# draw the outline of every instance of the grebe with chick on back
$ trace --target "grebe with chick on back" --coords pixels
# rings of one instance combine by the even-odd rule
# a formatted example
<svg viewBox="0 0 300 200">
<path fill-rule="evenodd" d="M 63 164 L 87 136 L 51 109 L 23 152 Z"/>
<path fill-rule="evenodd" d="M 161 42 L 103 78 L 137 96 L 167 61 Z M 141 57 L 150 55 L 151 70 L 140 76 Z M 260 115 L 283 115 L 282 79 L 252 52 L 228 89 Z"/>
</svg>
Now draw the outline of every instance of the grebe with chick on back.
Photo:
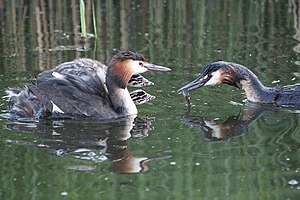
<svg viewBox="0 0 300 200">
<path fill-rule="evenodd" d="M 124 117 L 131 115 L 136 115 L 138 111 L 134 102 L 127 89 L 130 79 L 134 76 L 149 71 L 171 71 L 169 68 L 148 63 L 142 55 L 128 50 L 119 50 L 112 58 L 108 67 L 95 60 L 87 59 L 79 59 L 69 62 L 63 63 L 50 70 L 42 72 L 37 76 L 35 84 L 27 84 L 24 90 L 17 88 L 12 88 L 7 90 L 9 105 L 9 112 L 17 116 L 25 117 L 44 118 L 85 118 L 110 119 Z M 144 91 L 140 90 L 135 95 L 148 95 Z M 141 83 L 146 85 L 150 83 Z"/>
<path fill-rule="evenodd" d="M 247 68 L 239 64 L 231 62 L 219 61 L 206 65 L 202 71 L 199 77 L 193 81 L 179 89 L 178 92 L 182 92 L 189 106 L 190 104 L 190 100 L 189 91 L 195 90 L 204 86 L 211 86 L 218 85 L 223 83 L 231 85 L 239 88 L 245 91 L 246 96 L 248 101 L 255 103 L 261 103 L 272 104 L 276 106 L 283 106 L 300 108 L 300 84 L 296 84 L 279 88 L 271 87 L 267 87 L 263 85 L 254 73 Z"/>
</svg>

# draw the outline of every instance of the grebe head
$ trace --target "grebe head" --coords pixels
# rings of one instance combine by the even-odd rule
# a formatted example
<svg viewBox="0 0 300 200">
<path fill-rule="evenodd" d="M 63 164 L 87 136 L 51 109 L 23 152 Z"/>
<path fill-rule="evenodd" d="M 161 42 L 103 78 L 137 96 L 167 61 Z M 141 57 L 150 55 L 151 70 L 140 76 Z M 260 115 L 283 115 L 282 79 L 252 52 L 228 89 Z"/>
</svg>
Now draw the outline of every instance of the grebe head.
<svg viewBox="0 0 300 200">
<path fill-rule="evenodd" d="M 222 61 L 218 61 L 207 65 L 205 67 L 202 71 L 199 77 L 193 81 L 179 89 L 178 92 L 183 91 L 189 91 L 194 90 L 203 86 L 211 86 L 218 85 L 223 83 L 231 85 L 238 87 L 240 87 L 240 81 L 244 79 L 242 74 L 238 70 L 234 70 L 238 67 L 240 67 L 240 65 L 234 63 Z"/>
<path fill-rule="evenodd" d="M 133 101 L 136 104 L 134 105 L 139 105 L 147 102 L 152 100 L 156 98 L 156 97 L 150 94 L 143 90 L 139 89 L 137 90 L 135 90 L 130 93 L 130 96 Z"/>
<path fill-rule="evenodd" d="M 152 85 L 153 85 L 155 84 L 141 75 L 139 74 L 134 74 L 129 81 L 128 86 L 133 87 L 142 87 Z"/>
<path fill-rule="evenodd" d="M 110 73 L 114 75 L 117 80 L 119 86 L 123 88 L 125 88 L 133 75 L 140 74 L 149 71 L 161 71 L 163 72 L 172 70 L 169 68 L 153 64 L 147 62 L 143 56 L 137 53 L 127 50 L 120 50 L 114 55 L 109 65 L 108 70 L 108 74 Z"/>
</svg>

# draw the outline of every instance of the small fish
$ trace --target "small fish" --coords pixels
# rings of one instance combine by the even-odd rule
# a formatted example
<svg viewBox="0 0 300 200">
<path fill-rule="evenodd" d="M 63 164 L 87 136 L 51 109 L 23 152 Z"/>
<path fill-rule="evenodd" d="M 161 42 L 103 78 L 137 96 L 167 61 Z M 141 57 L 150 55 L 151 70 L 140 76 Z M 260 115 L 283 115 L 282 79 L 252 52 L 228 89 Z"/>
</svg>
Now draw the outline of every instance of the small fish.
<svg viewBox="0 0 300 200">
<path fill-rule="evenodd" d="M 190 100 L 191 98 L 190 97 L 189 90 L 187 89 L 185 90 L 183 90 L 182 93 L 185 99 L 187 107 L 188 106 L 189 107 L 191 105 Z"/>
</svg>

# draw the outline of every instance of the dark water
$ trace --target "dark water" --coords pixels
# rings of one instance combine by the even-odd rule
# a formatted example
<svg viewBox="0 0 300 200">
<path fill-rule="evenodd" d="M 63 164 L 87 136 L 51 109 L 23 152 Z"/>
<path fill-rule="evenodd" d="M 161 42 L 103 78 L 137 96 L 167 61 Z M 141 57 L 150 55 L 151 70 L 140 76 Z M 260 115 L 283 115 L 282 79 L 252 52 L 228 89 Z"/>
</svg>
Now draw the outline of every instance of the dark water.
<svg viewBox="0 0 300 200">
<path fill-rule="evenodd" d="M 88 37 L 81 37 L 79 6 L 79 1 L 0 1 L 1 30 L 0 35 L 0 82 L 0 92 L 3 97 L 8 86 L 21 86 L 34 80 L 35 75 L 62 62 L 71 60 L 77 57 L 89 57 L 107 63 L 114 48 L 131 49 L 143 54 L 152 62 L 172 68 L 172 73 L 157 74 L 149 73 L 144 75 L 156 84 L 144 89 L 157 97 L 154 101 L 139 106 L 139 115 L 135 118 L 104 122 L 94 121 L 52 120 L 30 121 L 26 119 L 15 121 L 0 117 L 0 199 L 272 199 L 298 199 L 300 195 L 300 116 L 298 110 L 282 109 L 244 103 L 245 95 L 240 91 L 229 86 L 203 88 L 192 93 L 192 107 L 190 113 L 186 113 L 183 97 L 175 91 L 196 77 L 205 64 L 221 59 L 241 63 L 256 73 L 263 83 L 270 86 L 280 86 L 300 82 L 300 2 L 295 0 L 281 1 L 186 1 L 85 1 L 87 14 L 86 18 Z M 2 114 L 6 111 L 6 100 L 1 99 Z M 96 17 L 96 38 L 93 22 L 93 10 Z"/>
</svg>

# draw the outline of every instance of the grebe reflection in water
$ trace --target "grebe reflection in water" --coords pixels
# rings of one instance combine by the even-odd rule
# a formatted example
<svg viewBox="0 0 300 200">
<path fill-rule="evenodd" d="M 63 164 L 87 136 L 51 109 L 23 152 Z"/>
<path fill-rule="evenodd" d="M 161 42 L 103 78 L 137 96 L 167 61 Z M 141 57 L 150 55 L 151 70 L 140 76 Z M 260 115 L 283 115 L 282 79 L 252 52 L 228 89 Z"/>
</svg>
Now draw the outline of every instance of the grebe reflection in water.
<svg viewBox="0 0 300 200">
<path fill-rule="evenodd" d="M 108 161 L 110 164 L 110 170 L 115 173 L 141 173 L 152 169 L 148 166 L 148 162 L 156 160 L 167 159 L 171 157 L 169 153 L 161 151 L 158 155 L 153 155 L 153 152 L 135 151 L 130 148 L 131 140 L 141 140 L 147 138 L 151 133 L 154 118 L 147 116 L 130 116 L 125 118 L 101 121 L 95 120 L 42 119 L 36 122 L 22 122 L 15 120 L 8 121 L 6 129 L 21 132 L 25 134 L 35 135 L 34 140 L 23 140 L 19 138 L 9 138 L 4 142 L 19 145 L 34 146 L 37 148 L 47 149 L 52 155 L 60 157 L 60 159 L 67 159 L 65 167 L 70 170 L 93 170 L 103 163 L 106 167 Z M 71 159 L 80 160 L 79 165 L 74 164 L 74 162 L 67 162 Z M 93 169 L 88 166 L 95 166 Z"/>
<path fill-rule="evenodd" d="M 239 114 L 236 116 L 230 116 L 226 118 L 228 119 L 223 120 L 218 117 L 198 116 L 192 115 L 189 109 L 186 114 L 182 117 L 181 121 L 183 123 L 191 128 L 197 128 L 201 131 L 205 138 L 212 140 L 228 140 L 235 137 L 248 133 L 250 125 L 263 115 L 264 113 L 268 112 L 270 113 L 278 111 L 278 108 L 268 104 L 258 104 L 247 102 L 241 109 Z"/>
</svg>

